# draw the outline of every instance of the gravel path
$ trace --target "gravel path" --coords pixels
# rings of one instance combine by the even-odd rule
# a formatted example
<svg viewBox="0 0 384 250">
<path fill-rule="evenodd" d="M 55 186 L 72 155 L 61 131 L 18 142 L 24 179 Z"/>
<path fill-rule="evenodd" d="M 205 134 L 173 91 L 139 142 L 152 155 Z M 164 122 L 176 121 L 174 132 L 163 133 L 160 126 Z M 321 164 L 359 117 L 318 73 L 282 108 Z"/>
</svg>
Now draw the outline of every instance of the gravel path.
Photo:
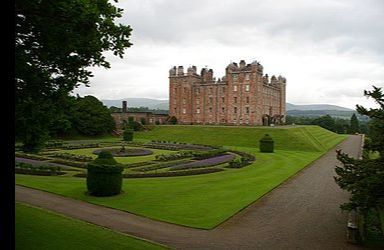
<svg viewBox="0 0 384 250">
<path fill-rule="evenodd" d="M 300 172 L 295 176 L 247 208 L 213 230 L 199 230 L 152 220 L 117 210 L 90 204 L 85 202 L 19 186 L 15 186 L 15 200 L 52 210 L 86 221 L 129 234 L 159 242 L 178 249 L 310 249 L 333 249 L 337 250 L 346 249 L 363 249 L 346 242 L 346 219 L 347 215 L 341 212 L 339 205 L 348 200 L 349 194 L 338 187 L 333 178 L 335 165 L 339 164 L 336 158 L 335 149 L 331 151 Z M 360 150 L 361 137 L 354 135 L 337 146 L 354 157 L 358 157 Z"/>
</svg>

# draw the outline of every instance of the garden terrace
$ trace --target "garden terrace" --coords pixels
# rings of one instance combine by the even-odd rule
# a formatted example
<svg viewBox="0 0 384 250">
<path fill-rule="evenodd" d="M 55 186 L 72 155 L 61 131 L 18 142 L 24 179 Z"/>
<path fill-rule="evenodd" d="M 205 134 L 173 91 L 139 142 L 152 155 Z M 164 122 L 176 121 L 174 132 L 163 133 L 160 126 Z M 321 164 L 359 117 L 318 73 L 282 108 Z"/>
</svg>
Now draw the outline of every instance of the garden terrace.
<svg viewBox="0 0 384 250">
<path fill-rule="evenodd" d="M 346 138 L 346 136 L 336 134 L 316 126 L 295 126 L 267 128 L 255 127 L 183 126 L 156 126 L 153 130 L 135 133 L 134 142 L 138 145 L 149 143 L 153 140 L 180 141 L 191 144 L 215 145 L 235 154 L 235 159 L 256 157 L 255 161 L 245 167 L 238 169 L 230 168 L 230 162 L 223 163 L 212 167 L 176 171 L 174 172 L 183 175 L 182 171 L 211 171 L 222 170 L 208 174 L 154 178 L 132 178 L 123 180 L 123 193 L 111 199 L 106 199 L 90 197 L 85 194 L 85 179 L 68 176 L 38 176 L 16 175 L 15 180 L 17 184 L 43 190 L 100 205 L 114 208 L 150 218 L 191 227 L 209 229 L 215 227 L 257 200 L 305 167 Z M 117 162 L 128 165 L 123 174 L 126 177 L 134 174 L 138 177 L 148 177 L 149 173 L 154 177 L 167 175 L 174 171 L 169 171 L 169 167 L 146 172 L 134 171 L 135 168 L 147 167 L 164 162 L 156 161 L 155 155 L 176 153 L 174 150 L 153 149 L 154 154 L 146 156 L 130 157 L 116 157 Z M 260 153 L 258 146 L 259 140 L 267 132 L 275 142 L 275 148 L 274 153 Z M 70 150 L 72 154 L 90 155 L 94 157 L 93 149 L 84 149 Z M 191 158 L 186 158 L 181 160 L 196 161 Z M 85 174 L 80 168 L 77 173 Z M 116 138 L 114 142 L 118 142 L 121 138 Z M 172 160 L 164 163 L 176 162 Z"/>
</svg>

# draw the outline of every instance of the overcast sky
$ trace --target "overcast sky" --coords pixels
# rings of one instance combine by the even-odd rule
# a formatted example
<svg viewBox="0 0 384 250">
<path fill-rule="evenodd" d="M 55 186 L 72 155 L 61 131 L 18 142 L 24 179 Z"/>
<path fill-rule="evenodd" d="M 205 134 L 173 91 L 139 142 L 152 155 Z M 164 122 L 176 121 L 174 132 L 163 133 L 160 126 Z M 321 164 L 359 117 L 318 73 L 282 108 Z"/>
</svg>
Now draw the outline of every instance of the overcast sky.
<svg viewBox="0 0 384 250">
<path fill-rule="evenodd" d="M 243 59 L 249 64 L 255 59 L 264 66 L 264 74 L 285 76 L 287 80 L 287 102 L 295 104 L 333 104 L 354 109 L 357 103 L 369 107 L 377 106 L 363 95 L 363 91 L 372 89 L 372 84 L 384 88 L 384 0 L 271 0 L 193 0 L 120 0 L 116 5 L 124 9 L 123 17 L 117 21 L 131 26 L 133 30 L 131 40 L 134 45 L 127 49 L 123 59 L 106 52 L 107 60 L 112 63 L 110 69 L 92 68 L 94 76 L 89 87 L 80 87 L 73 92 L 82 95 L 93 95 L 100 99 L 119 99 L 133 97 L 168 99 L 168 74 L 170 67 L 182 65 L 186 68 L 191 65 L 197 66 L 198 72 L 205 66 L 213 69 L 215 78 L 222 77 L 225 73 L 225 67 L 231 62 L 238 62 Z"/>
</svg>

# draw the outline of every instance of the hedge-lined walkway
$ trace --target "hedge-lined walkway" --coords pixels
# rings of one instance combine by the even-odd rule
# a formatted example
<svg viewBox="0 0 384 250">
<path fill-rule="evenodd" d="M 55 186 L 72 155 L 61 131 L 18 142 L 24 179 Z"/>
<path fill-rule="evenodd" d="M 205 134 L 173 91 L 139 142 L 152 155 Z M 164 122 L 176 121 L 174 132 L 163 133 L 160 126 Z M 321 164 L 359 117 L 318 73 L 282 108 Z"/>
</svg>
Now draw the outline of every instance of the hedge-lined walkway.
<svg viewBox="0 0 384 250">
<path fill-rule="evenodd" d="M 15 200 L 55 211 L 76 218 L 129 234 L 159 242 L 178 249 L 334 249 L 360 249 L 359 247 L 346 243 L 346 214 L 342 214 L 339 205 L 348 200 L 349 194 L 338 187 L 333 179 L 335 165 L 339 164 L 336 158 L 335 150 L 332 150 L 311 165 L 258 201 L 213 230 L 202 230 L 189 228 L 153 220 L 117 210 L 99 206 L 49 193 L 19 186 L 15 187 Z M 353 156 L 359 157 L 361 137 L 354 134 L 336 147 Z"/>
</svg>

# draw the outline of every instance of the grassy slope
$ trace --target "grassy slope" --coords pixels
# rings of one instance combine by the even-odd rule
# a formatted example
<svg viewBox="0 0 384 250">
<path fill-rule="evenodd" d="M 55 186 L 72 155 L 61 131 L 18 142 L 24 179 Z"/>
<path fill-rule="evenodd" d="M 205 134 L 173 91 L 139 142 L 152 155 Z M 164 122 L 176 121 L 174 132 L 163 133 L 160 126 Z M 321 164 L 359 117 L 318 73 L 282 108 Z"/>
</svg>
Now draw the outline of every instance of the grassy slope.
<svg viewBox="0 0 384 250">
<path fill-rule="evenodd" d="M 275 142 L 275 149 L 298 151 L 323 151 L 339 141 L 340 137 L 334 133 L 317 126 L 300 126 L 288 128 L 270 127 L 234 127 L 198 126 L 157 126 L 152 131 L 135 133 L 135 139 L 161 140 L 187 142 L 200 144 L 249 147 L 252 148 L 258 147 L 259 141 L 266 132 L 271 135 Z"/>
<path fill-rule="evenodd" d="M 68 218 L 42 209 L 24 205 L 16 202 L 15 213 L 15 249 L 26 249 L 30 250 L 35 249 L 88 249 L 153 249 L 165 249 L 167 248 L 141 240 L 87 223 L 73 219 Z"/>
<path fill-rule="evenodd" d="M 98 198 L 85 196 L 85 179 L 62 177 L 47 177 L 16 175 L 16 183 L 60 194 L 71 197 L 128 211 L 145 216 L 178 224 L 207 229 L 216 226 L 259 198 L 317 158 L 328 149 L 345 138 L 315 126 L 288 129 L 266 128 L 223 128 L 187 126 L 163 126 L 152 131 L 135 135 L 144 139 L 156 139 L 222 145 L 255 154 L 257 158 L 255 163 L 242 169 L 226 171 L 207 175 L 183 177 L 132 179 L 124 180 L 124 193 L 118 196 L 106 198 Z M 255 145 L 264 133 L 269 133 L 275 140 L 278 147 L 285 150 L 278 150 L 273 154 L 266 154 L 260 153 Z M 249 133 L 253 136 L 245 136 Z"/>
</svg>

